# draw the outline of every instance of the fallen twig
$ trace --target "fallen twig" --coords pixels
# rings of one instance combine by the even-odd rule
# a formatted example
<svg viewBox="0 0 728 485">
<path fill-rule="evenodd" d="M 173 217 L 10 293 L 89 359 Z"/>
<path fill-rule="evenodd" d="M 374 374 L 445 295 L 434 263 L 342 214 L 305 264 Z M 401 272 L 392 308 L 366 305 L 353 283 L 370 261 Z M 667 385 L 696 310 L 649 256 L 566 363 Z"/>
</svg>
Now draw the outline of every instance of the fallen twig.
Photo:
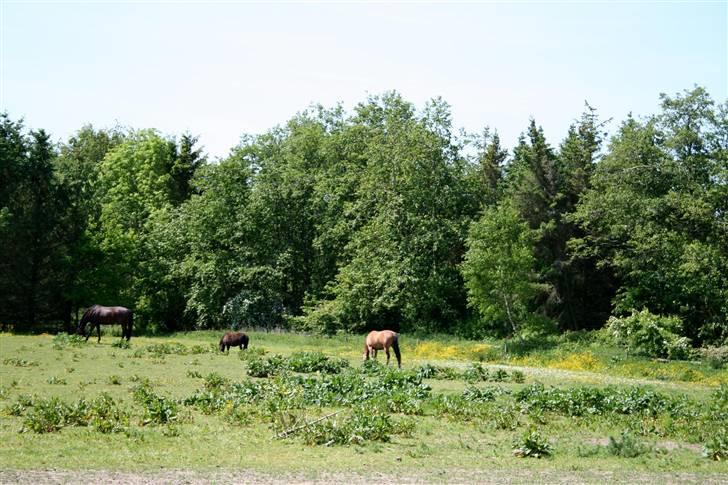
<svg viewBox="0 0 728 485">
<path fill-rule="evenodd" d="M 277 438 L 284 438 L 298 431 L 316 423 L 322 421 L 342 412 L 344 410 L 339 410 L 319 418 L 315 420 L 310 422 L 306 422 L 302 425 L 289 429 L 277 434 Z"/>
</svg>

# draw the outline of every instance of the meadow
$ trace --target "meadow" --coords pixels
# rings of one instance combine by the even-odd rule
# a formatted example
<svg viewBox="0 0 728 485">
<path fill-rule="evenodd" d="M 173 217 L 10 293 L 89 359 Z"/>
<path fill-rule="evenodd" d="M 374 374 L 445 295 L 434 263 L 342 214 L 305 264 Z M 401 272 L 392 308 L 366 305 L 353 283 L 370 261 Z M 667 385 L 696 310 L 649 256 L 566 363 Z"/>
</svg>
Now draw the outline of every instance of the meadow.
<svg viewBox="0 0 728 485">
<path fill-rule="evenodd" d="M 485 478 L 517 476 L 526 481 L 561 481 L 572 474 L 579 481 L 602 481 L 605 476 L 653 481 L 676 475 L 685 481 L 720 481 L 728 479 L 728 370 L 701 362 L 667 362 L 632 356 L 599 340 L 597 334 L 573 334 L 539 342 L 475 342 L 440 336 L 401 336 L 403 368 L 385 367 L 383 351 L 376 362 L 361 363 L 363 336 L 350 335 L 327 337 L 282 333 L 252 332 L 249 350 L 220 353 L 217 347 L 220 332 L 201 331 L 157 337 L 133 337 L 129 345 L 111 333 L 103 336 L 100 344 L 64 334 L 35 336 L 0 334 L 0 469 L 21 475 L 42 469 L 149 473 L 160 470 L 185 470 L 195 473 L 245 470 L 274 479 L 336 477 L 343 473 L 365 478 L 387 473 L 390 480 L 481 481 Z"/>
</svg>

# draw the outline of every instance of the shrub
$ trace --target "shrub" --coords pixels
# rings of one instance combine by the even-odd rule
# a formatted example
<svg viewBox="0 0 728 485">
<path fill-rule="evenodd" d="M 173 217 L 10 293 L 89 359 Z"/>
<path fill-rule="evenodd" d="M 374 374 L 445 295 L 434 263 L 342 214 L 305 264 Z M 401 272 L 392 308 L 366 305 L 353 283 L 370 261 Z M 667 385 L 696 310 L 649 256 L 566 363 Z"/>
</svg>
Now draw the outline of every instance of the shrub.
<svg viewBox="0 0 728 485">
<path fill-rule="evenodd" d="M 70 334 L 62 332 L 54 336 L 53 341 L 53 348 L 57 350 L 70 346 L 75 347 L 79 347 L 84 345 L 86 341 L 85 337 L 75 334 Z"/>
<path fill-rule="evenodd" d="M 527 457 L 540 458 L 543 456 L 547 456 L 552 454 L 553 450 L 552 446 L 546 439 L 542 437 L 538 431 L 532 428 L 532 429 L 526 431 L 519 440 L 514 441 L 515 450 L 513 450 L 513 454 L 518 457 Z"/>
<path fill-rule="evenodd" d="M 495 400 L 497 396 L 502 395 L 504 392 L 500 387 L 478 388 L 473 386 L 469 386 L 463 391 L 462 396 L 466 401 L 475 402 L 486 402 Z"/>
<path fill-rule="evenodd" d="M 21 394 L 23 395 L 19 395 L 17 401 L 8 407 L 7 410 L 8 414 L 15 416 L 22 416 L 28 408 L 34 407 L 37 399 L 36 396 Z"/>
<path fill-rule="evenodd" d="M 23 430 L 29 430 L 38 433 L 46 433 L 55 432 L 61 429 L 66 423 L 66 418 L 70 413 L 70 409 L 67 404 L 61 401 L 58 398 L 54 397 L 49 399 L 41 399 L 34 403 L 34 405 L 27 413 L 23 422 Z"/>
<path fill-rule="evenodd" d="M 720 461 L 728 459 L 728 432 L 724 426 L 721 428 L 717 429 L 715 435 L 710 438 L 708 442 L 704 445 L 703 454 L 706 457 L 716 461 Z"/>
<path fill-rule="evenodd" d="M 254 377 L 262 378 L 276 375 L 282 371 L 286 367 L 284 358 L 279 355 L 274 355 L 265 359 L 259 358 L 251 359 L 248 363 L 248 368 L 247 372 L 249 376 Z"/>
<path fill-rule="evenodd" d="M 83 408 L 85 411 L 85 415 L 80 415 L 78 425 L 88 425 L 96 431 L 103 433 L 110 433 L 123 432 L 128 428 L 129 422 L 129 413 L 125 410 L 110 396 L 104 393 L 90 402 L 85 406 L 80 405 L 86 401 L 80 401 L 76 408 Z"/>
<path fill-rule="evenodd" d="M 225 386 L 229 384 L 229 380 L 225 378 L 214 372 L 212 372 L 205 377 L 204 382 L 204 386 L 205 390 L 210 391 L 216 391 L 220 390 Z"/>
<path fill-rule="evenodd" d="M 374 407 L 368 406 L 362 406 L 353 409 L 348 417 L 335 416 L 323 421 L 310 425 L 303 434 L 305 443 L 309 444 L 326 445 L 338 444 L 342 445 L 351 444 L 363 444 L 368 441 L 389 442 L 392 434 L 411 434 L 415 421 L 407 420 L 399 422 L 393 421 L 391 417 Z"/>
<path fill-rule="evenodd" d="M 496 429 L 505 430 L 514 430 L 520 425 L 518 408 L 511 404 L 502 406 L 498 406 L 492 409 L 490 416 Z"/>
<path fill-rule="evenodd" d="M 132 344 L 128 341 L 124 339 L 120 339 L 112 344 L 111 343 L 112 347 L 123 349 L 130 349 Z"/>
<path fill-rule="evenodd" d="M 525 382 L 525 375 L 522 371 L 516 370 L 511 373 L 511 381 L 515 383 L 521 383 Z"/>
<path fill-rule="evenodd" d="M 122 380 L 120 376 L 116 375 L 111 375 L 107 377 L 107 383 L 111 385 L 120 385 L 122 384 Z"/>
<path fill-rule="evenodd" d="M 134 400 L 144 408 L 144 419 L 143 424 L 165 424 L 177 420 L 179 416 L 178 407 L 176 401 L 166 397 L 155 394 L 149 383 L 145 382 L 134 388 Z"/>
<path fill-rule="evenodd" d="M 620 437 L 609 437 L 609 442 L 607 446 L 607 450 L 611 455 L 628 458 L 634 458 L 650 451 L 651 447 L 639 441 L 628 431 L 623 431 Z"/>
<path fill-rule="evenodd" d="M 463 373 L 462 378 L 468 382 L 487 381 L 489 380 L 489 373 L 487 369 L 483 367 L 480 363 L 471 363 L 468 367 Z"/>
<path fill-rule="evenodd" d="M 180 355 L 184 355 L 188 353 L 187 347 L 183 344 L 175 342 L 167 342 L 163 343 L 153 344 L 146 346 L 145 351 L 155 357 L 162 358 L 166 355 L 175 354 Z M 136 356 L 136 353 L 133 355 Z"/>
<path fill-rule="evenodd" d="M 680 335 L 683 326 L 680 318 L 676 316 L 661 316 L 650 313 L 646 308 L 627 317 L 610 317 L 607 323 L 607 328 L 617 344 L 623 345 L 634 352 L 653 357 L 662 357 L 674 359 L 683 359 L 689 357 L 691 351 L 689 339 Z"/>
<path fill-rule="evenodd" d="M 320 352 L 298 352 L 291 355 L 286 362 L 289 369 L 295 372 L 307 373 L 320 372 L 331 374 L 339 373 L 343 369 L 349 366 L 348 360 L 340 359 L 332 359 Z"/>
</svg>

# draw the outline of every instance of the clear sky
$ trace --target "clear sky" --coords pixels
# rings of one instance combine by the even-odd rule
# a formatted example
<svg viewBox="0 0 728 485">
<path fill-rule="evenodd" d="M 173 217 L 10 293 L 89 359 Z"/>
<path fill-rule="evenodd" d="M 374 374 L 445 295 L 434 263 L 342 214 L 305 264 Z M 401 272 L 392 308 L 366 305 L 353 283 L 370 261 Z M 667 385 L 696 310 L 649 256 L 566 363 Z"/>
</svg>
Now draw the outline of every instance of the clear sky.
<svg viewBox="0 0 728 485">
<path fill-rule="evenodd" d="M 282 123 L 314 102 L 330 107 L 341 101 L 348 111 L 371 95 L 394 89 L 421 108 L 427 99 L 439 96 L 452 105 L 454 125 L 475 132 L 488 125 L 499 131 L 506 146 L 512 147 L 532 116 L 543 126 L 550 141 L 556 146 L 587 101 L 605 118 L 613 117 L 612 129 L 630 112 L 640 116 L 657 112 L 659 92 L 673 94 L 697 84 L 706 87 L 716 101 L 728 100 L 728 2 L 255 2 L 42 2 L 1 0 L 0 108 L 14 119 L 22 117 L 29 128 L 45 128 L 57 140 L 65 139 L 83 125 L 155 128 L 168 135 L 195 133 L 212 157 L 225 155 L 244 133 L 256 134 Z"/>
</svg>

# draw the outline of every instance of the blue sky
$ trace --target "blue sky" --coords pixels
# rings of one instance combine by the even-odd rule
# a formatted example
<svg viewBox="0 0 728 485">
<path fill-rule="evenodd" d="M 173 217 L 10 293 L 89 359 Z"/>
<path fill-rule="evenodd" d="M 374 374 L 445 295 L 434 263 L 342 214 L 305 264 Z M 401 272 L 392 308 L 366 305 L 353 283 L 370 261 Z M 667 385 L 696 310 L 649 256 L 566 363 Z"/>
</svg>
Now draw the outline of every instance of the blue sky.
<svg viewBox="0 0 728 485">
<path fill-rule="evenodd" d="M 556 146 L 587 101 L 605 118 L 613 117 L 612 129 L 630 112 L 640 116 L 657 112 L 659 92 L 673 94 L 698 84 L 706 87 L 716 101 L 728 100 L 728 2 L 333 2 L 155 2 L 18 2 L 1 0 L 0 108 L 14 118 L 24 117 L 27 127 L 47 129 L 56 140 L 65 139 L 87 122 L 101 128 L 118 124 L 135 128 L 155 128 L 170 136 L 188 131 L 198 135 L 211 156 L 224 156 L 243 134 L 261 133 L 316 102 L 330 107 L 340 101 L 349 110 L 370 95 L 394 89 L 421 108 L 429 98 L 440 96 L 452 105 L 454 125 L 475 132 L 488 125 L 498 130 L 507 146 L 512 147 L 532 116 L 543 126 L 550 141 Z"/>
</svg>

